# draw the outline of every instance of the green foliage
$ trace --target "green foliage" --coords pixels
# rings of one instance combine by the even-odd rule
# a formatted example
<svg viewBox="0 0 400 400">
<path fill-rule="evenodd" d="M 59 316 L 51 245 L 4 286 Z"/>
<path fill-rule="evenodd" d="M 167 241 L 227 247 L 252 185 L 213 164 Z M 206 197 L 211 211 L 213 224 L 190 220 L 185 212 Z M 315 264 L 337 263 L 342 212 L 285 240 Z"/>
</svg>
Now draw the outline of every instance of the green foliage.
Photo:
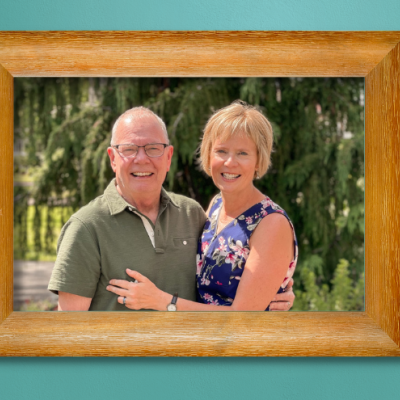
<svg viewBox="0 0 400 400">
<path fill-rule="evenodd" d="M 15 207 L 14 212 L 14 248 L 18 250 L 21 255 L 25 255 L 27 248 L 27 236 L 28 226 L 27 219 L 28 201 L 28 197 L 29 193 L 24 186 L 16 186 L 14 189 L 14 201 L 17 206 Z"/>
<path fill-rule="evenodd" d="M 323 260 L 317 256 L 311 256 L 309 260 L 300 269 L 300 279 L 305 289 L 296 291 L 296 299 L 294 304 L 293 311 L 364 311 L 364 276 L 363 272 L 355 283 L 350 277 L 349 270 L 349 263 L 346 259 L 341 259 L 335 270 L 334 277 L 331 282 L 332 286 L 330 291 L 328 284 L 317 284 L 317 274 L 314 269 L 320 269 L 323 264 Z"/>
<path fill-rule="evenodd" d="M 20 260 L 45 261 L 54 261 L 56 256 L 56 249 L 58 237 L 62 227 L 72 214 L 73 210 L 71 207 L 61 206 L 50 207 L 46 206 L 35 207 L 34 205 L 27 205 L 24 211 L 24 224 L 19 224 L 16 220 L 16 213 L 14 213 L 14 259 Z M 35 221 L 40 221 L 41 224 L 39 228 L 35 226 Z M 16 211 L 22 209 L 22 207 L 17 207 Z M 23 234 L 19 231 L 22 229 L 24 230 Z"/>
<path fill-rule="evenodd" d="M 341 260 L 348 260 L 347 272 L 351 285 L 344 278 L 340 280 L 342 286 L 355 289 L 362 280 L 364 246 L 364 139 L 363 80 L 352 78 L 308 79 L 294 78 L 99 78 L 56 78 L 24 79 L 15 80 L 15 137 L 25 141 L 26 154 L 15 159 L 15 172 L 23 179 L 31 178 L 33 185 L 15 189 L 15 235 L 16 252 L 23 255 L 28 252 L 26 241 L 31 226 L 34 232 L 34 250 L 38 253 L 50 250 L 57 234 L 53 221 L 55 207 L 64 206 L 76 210 L 101 193 L 113 175 L 106 151 L 110 141 L 112 125 L 120 114 L 131 107 L 145 105 L 161 116 L 166 124 L 174 151 L 172 165 L 165 184 L 168 189 L 194 198 L 206 208 L 216 190 L 210 178 L 199 170 L 195 154 L 200 142 L 204 125 L 213 112 L 239 98 L 259 107 L 270 120 L 274 130 L 274 151 L 272 155 L 272 166 L 266 176 L 256 182 L 257 187 L 285 209 L 293 221 L 298 238 L 300 258 L 295 277 L 295 291 L 302 296 L 297 296 L 296 307 L 304 306 L 322 310 L 326 307 L 347 307 L 348 301 L 337 300 L 346 295 L 354 297 L 351 290 L 342 295 L 335 291 L 337 274 L 344 268 Z M 28 201 L 34 204 L 37 211 L 30 226 L 27 216 Z M 44 229 L 47 233 L 45 240 L 40 232 Z"/>
</svg>

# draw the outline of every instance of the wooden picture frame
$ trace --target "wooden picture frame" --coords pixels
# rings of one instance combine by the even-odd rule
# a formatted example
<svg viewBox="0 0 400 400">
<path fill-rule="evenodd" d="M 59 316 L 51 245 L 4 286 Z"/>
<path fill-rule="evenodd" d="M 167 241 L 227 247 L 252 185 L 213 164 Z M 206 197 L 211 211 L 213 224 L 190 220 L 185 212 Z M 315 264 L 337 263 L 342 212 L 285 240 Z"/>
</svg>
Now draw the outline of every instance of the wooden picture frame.
<svg viewBox="0 0 400 400">
<path fill-rule="evenodd" d="M 0 329 L 0 356 L 400 356 L 400 215 L 397 204 L 400 194 L 400 32 L 169 32 L 0 32 Z M 329 77 L 348 76 L 365 77 L 366 97 L 365 124 L 365 249 L 366 300 L 364 312 L 257 313 L 253 312 L 110 313 L 100 312 L 13 312 L 13 77 L 42 77 L 46 76 L 186 76 L 278 76 Z"/>
</svg>

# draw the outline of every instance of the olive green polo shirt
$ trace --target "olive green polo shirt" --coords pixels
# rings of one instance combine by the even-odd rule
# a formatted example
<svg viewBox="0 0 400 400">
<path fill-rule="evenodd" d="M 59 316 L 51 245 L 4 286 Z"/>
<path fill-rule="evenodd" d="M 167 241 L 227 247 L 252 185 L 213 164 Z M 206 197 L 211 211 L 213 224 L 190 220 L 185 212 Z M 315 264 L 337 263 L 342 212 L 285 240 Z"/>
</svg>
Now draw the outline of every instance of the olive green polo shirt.
<svg viewBox="0 0 400 400">
<path fill-rule="evenodd" d="M 206 217 L 200 205 L 192 199 L 162 190 L 160 200 L 160 210 L 155 225 L 144 215 L 124 200 L 118 193 L 113 180 L 106 189 L 103 195 L 96 198 L 73 215 L 62 229 L 57 245 L 57 257 L 48 288 L 55 293 L 62 291 L 93 299 L 89 310 L 98 311 L 119 311 L 130 310 L 117 302 L 117 295 L 105 290 L 111 279 L 133 280 L 126 273 L 126 268 L 136 270 L 151 280 L 158 288 L 171 294 L 178 292 L 179 297 L 191 300 L 196 300 L 195 288 L 196 258 L 198 239 L 204 225 Z"/>
</svg>

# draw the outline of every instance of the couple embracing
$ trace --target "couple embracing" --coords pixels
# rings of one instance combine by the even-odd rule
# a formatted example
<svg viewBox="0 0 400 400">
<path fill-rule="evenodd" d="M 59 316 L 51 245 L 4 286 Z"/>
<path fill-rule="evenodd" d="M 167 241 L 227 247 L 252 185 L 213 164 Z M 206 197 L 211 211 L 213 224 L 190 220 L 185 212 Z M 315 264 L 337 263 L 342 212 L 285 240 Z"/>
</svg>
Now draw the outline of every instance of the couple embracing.
<svg viewBox="0 0 400 400">
<path fill-rule="evenodd" d="M 58 243 L 57 258 L 48 288 L 59 295 L 58 307 L 59 311 L 122 311 L 126 310 L 193 311 L 226 311 L 289 310 L 293 304 L 292 277 L 297 261 L 297 242 L 293 226 L 285 211 L 255 187 L 253 181 L 263 176 L 268 170 L 273 143 L 272 126 L 259 110 L 239 101 L 215 112 L 206 124 L 200 150 L 201 165 L 205 173 L 210 176 L 220 192 L 211 202 L 206 212 L 192 199 L 165 191 L 162 186 L 171 164 L 173 151 L 164 122 L 149 109 L 142 107 L 132 108 L 120 116 L 114 125 L 108 154 L 115 176 L 103 194 L 75 213 L 63 227 Z"/>
</svg>

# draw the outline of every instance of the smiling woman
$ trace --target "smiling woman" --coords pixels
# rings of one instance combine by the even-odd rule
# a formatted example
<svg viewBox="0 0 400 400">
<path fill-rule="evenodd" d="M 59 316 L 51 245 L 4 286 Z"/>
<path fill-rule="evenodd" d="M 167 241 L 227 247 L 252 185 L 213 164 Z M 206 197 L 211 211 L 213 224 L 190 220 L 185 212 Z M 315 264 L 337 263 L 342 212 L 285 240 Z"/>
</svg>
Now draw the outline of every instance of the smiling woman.
<svg viewBox="0 0 400 400">
<path fill-rule="evenodd" d="M 265 309 L 277 291 L 279 293 L 285 289 L 289 278 L 293 275 L 298 256 L 297 243 L 293 227 L 285 212 L 253 186 L 253 179 L 264 175 L 269 165 L 273 139 L 271 124 L 258 110 L 243 103 L 236 102 L 231 105 L 218 111 L 211 117 L 206 126 L 201 149 L 202 166 L 211 177 L 221 193 L 211 204 L 208 211 L 209 218 L 203 232 L 197 272 L 198 280 L 199 300 L 204 303 L 231 305 L 233 309 Z M 280 214 L 284 214 L 289 223 L 280 217 L 276 218 Z M 277 213 L 272 217 L 265 217 Z"/>
</svg>

